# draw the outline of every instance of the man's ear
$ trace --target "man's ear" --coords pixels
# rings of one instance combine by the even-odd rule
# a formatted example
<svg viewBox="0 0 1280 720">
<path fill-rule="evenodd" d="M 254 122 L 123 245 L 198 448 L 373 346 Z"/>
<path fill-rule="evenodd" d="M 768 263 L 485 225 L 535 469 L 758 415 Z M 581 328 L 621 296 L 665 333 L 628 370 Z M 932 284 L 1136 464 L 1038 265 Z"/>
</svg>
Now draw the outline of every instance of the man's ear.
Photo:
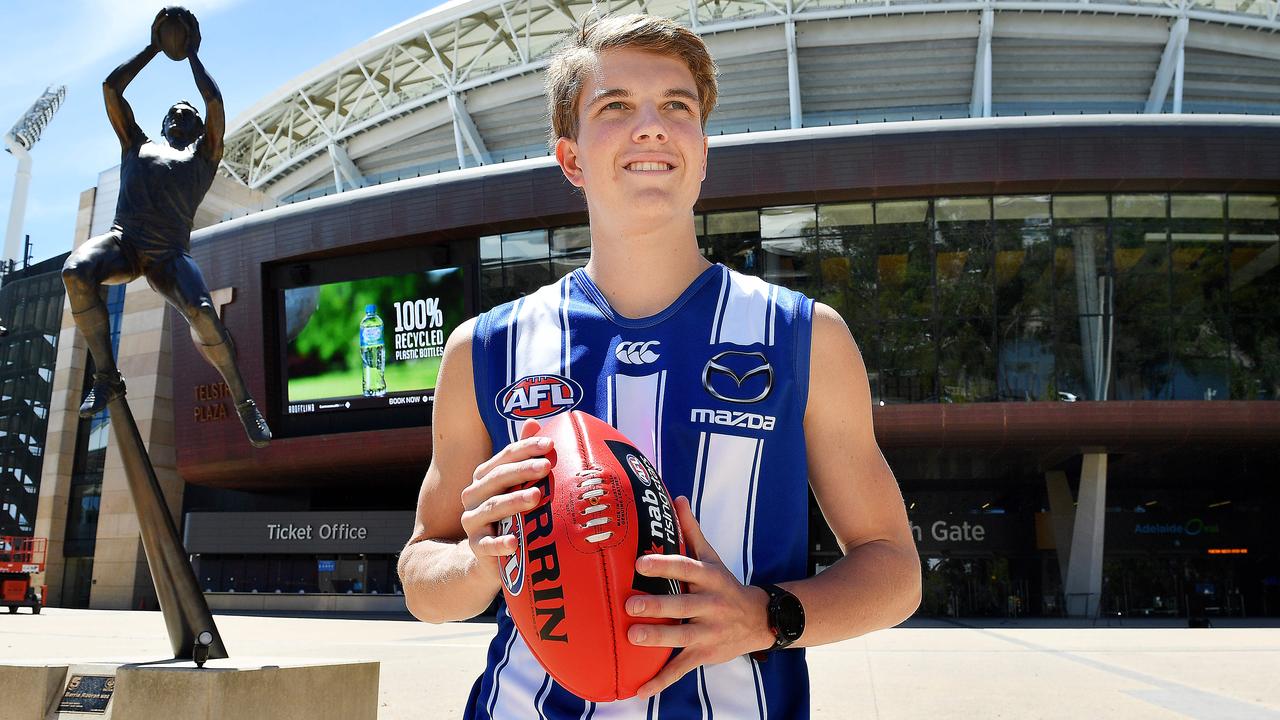
<svg viewBox="0 0 1280 720">
<path fill-rule="evenodd" d="M 705 181 L 707 172 L 708 160 L 709 139 L 704 133 L 703 146 L 703 152 L 702 165 L 701 180 Z"/>
<path fill-rule="evenodd" d="M 557 141 L 555 147 L 555 153 L 557 161 L 566 179 L 575 187 L 580 188 L 584 186 L 583 172 L 579 162 L 577 143 L 572 138 L 560 137 Z"/>
</svg>

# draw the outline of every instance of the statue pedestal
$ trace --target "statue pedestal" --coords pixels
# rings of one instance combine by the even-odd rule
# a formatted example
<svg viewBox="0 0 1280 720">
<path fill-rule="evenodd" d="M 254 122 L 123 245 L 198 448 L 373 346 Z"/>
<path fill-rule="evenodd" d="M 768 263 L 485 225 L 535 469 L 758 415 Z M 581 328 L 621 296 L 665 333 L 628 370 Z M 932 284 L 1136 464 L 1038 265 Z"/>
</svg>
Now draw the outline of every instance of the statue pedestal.
<svg viewBox="0 0 1280 720">
<path fill-rule="evenodd" d="M 83 720 L 94 717 L 109 720 L 152 720 L 160 718 L 182 718 L 186 720 L 283 720 L 289 718 L 313 720 L 377 720 L 380 663 L 374 662 L 242 657 L 234 659 L 211 659 L 200 669 L 187 659 L 140 662 L 49 661 L 3 662 L 0 666 L 0 696 L 3 700 L 3 716 L 10 720 Z"/>
</svg>

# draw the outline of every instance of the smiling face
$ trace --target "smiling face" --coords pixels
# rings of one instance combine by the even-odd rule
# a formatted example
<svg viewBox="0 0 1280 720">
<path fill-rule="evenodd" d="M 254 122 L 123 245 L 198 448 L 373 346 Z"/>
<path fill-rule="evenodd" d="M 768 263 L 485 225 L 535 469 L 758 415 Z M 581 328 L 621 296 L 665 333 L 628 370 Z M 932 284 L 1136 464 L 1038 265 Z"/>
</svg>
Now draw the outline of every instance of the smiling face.
<svg viewBox="0 0 1280 720">
<path fill-rule="evenodd" d="M 583 85 L 578 101 L 578 137 L 558 139 L 555 152 L 566 178 L 585 193 L 593 222 L 603 213 L 609 225 L 621 231 L 646 231 L 665 223 L 686 221 L 691 215 L 706 171 L 707 143 L 702 129 L 697 87 L 689 67 L 677 57 L 628 48 L 602 51 Z"/>
</svg>

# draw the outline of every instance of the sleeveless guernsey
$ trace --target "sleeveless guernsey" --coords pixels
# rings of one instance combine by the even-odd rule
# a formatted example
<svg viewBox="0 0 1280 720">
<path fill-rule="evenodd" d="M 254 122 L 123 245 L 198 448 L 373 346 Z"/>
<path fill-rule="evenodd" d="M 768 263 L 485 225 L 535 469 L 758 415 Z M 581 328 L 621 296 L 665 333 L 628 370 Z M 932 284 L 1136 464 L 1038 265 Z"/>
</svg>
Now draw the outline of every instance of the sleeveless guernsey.
<svg viewBox="0 0 1280 720">
<path fill-rule="evenodd" d="M 806 577 L 809 507 L 803 420 L 808 388 L 812 301 L 800 294 L 716 265 L 703 272 L 666 310 L 649 318 L 631 319 L 617 315 L 581 268 L 530 295 L 480 315 L 473 338 L 473 367 L 478 408 L 496 450 L 517 439 L 522 420 L 577 409 L 598 416 L 624 433 L 657 467 L 672 496 L 687 496 L 704 533 L 732 573 L 743 583 L 778 582 Z M 803 649 L 774 652 L 763 664 L 746 657 L 694 670 L 654 698 L 592 704 L 575 697 L 549 678 L 518 635 L 504 605 L 499 608 L 496 635 L 489 648 L 486 669 L 472 689 L 465 717 L 475 720 L 549 719 L 642 720 L 808 718 L 809 712 L 808 673 Z"/>
<path fill-rule="evenodd" d="M 120 185 L 113 229 L 123 235 L 122 244 L 138 255 L 143 267 L 174 252 L 189 252 L 191 229 L 197 209 L 213 182 L 217 166 L 204 158 L 199 151 L 203 137 L 180 151 L 165 144 L 147 140 L 136 142 L 123 152 L 120 169 Z"/>
</svg>

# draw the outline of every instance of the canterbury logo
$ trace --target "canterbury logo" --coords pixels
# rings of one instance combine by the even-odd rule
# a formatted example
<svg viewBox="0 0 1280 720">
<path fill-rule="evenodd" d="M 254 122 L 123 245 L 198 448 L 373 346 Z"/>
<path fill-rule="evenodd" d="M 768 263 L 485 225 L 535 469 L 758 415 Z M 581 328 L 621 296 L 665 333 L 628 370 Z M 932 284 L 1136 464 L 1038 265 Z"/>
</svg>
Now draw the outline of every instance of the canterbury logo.
<svg viewBox="0 0 1280 720">
<path fill-rule="evenodd" d="M 661 344 L 657 341 L 643 341 L 639 342 L 620 342 L 615 350 L 615 357 L 622 363 L 635 365 L 651 363 L 659 359 L 660 355 L 652 349 Z"/>
</svg>

